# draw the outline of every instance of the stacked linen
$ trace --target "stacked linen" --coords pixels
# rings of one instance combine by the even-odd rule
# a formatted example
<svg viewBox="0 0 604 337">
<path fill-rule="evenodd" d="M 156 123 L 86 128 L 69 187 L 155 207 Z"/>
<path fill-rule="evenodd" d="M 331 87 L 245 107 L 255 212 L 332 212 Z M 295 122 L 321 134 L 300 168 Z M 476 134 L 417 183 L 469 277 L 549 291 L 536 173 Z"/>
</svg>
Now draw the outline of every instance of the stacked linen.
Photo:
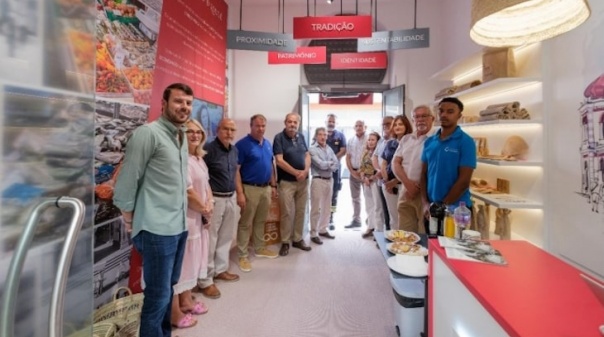
<svg viewBox="0 0 604 337">
<path fill-rule="evenodd" d="M 488 121 L 501 119 L 505 120 L 512 119 L 530 119 L 530 116 L 526 109 L 520 107 L 519 102 L 515 101 L 505 103 L 490 105 L 483 110 L 479 113 L 480 116 L 479 121 Z"/>
</svg>

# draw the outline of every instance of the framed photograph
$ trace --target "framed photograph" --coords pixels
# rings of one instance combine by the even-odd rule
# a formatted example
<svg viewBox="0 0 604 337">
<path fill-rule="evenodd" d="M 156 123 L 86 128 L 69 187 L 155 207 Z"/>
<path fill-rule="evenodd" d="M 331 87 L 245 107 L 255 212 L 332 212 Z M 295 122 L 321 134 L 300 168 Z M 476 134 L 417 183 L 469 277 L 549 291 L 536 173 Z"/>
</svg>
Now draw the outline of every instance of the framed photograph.
<svg viewBox="0 0 604 337">
<path fill-rule="evenodd" d="M 207 142 L 213 141 L 216 136 L 217 128 L 219 124 L 223 117 L 224 111 L 223 106 L 222 106 L 198 99 L 194 99 L 193 103 L 193 107 L 191 115 L 191 118 L 195 119 L 200 122 L 206 131 L 207 135 Z"/>
</svg>

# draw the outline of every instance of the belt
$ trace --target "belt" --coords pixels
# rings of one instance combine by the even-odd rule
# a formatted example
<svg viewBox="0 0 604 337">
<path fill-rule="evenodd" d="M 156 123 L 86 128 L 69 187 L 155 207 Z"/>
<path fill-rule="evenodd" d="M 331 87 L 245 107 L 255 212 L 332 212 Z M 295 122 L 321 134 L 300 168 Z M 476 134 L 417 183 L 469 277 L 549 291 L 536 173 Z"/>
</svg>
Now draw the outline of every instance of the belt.
<svg viewBox="0 0 604 337">
<path fill-rule="evenodd" d="M 248 182 L 243 182 L 242 184 L 258 187 L 265 187 L 269 186 L 269 183 L 260 184 Z"/>
<path fill-rule="evenodd" d="M 214 197 L 218 197 L 225 198 L 233 196 L 234 192 L 212 192 L 212 193 Z"/>
<path fill-rule="evenodd" d="M 311 177 L 314 179 L 316 178 L 325 180 L 329 180 L 333 177 L 328 177 L 316 176 Z"/>
</svg>

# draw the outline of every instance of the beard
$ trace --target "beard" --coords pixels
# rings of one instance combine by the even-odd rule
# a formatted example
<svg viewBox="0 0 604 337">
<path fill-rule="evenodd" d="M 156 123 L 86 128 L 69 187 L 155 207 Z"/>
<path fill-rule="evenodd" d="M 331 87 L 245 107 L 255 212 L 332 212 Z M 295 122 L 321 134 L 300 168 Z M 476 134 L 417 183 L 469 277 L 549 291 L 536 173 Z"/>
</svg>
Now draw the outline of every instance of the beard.
<svg viewBox="0 0 604 337">
<path fill-rule="evenodd" d="M 171 122 L 175 124 L 183 124 L 188 120 L 191 112 L 184 109 L 175 110 L 171 109 L 167 109 L 164 114 L 165 117 Z"/>
</svg>

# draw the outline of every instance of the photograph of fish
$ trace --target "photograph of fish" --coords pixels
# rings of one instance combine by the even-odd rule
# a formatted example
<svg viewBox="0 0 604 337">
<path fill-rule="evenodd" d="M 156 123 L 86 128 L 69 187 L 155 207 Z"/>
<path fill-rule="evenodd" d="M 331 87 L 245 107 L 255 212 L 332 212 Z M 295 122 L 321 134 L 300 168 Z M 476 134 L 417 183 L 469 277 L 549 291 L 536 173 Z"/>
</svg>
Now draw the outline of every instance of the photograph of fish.
<svg viewBox="0 0 604 337">
<path fill-rule="evenodd" d="M 219 124 L 223 117 L 224 113 L 223 107 L 219 105 L 195 98 L 193 101 L 193 105 L 192 109 L 191 118 L 196 120 L 200 122 L 206 131 L 207 135 L 207 142 L 213 141 L 216 136 L 218 124 Z"/>
<path fill-rule="evenodd" d="M 95 224 L 100 225 L 111 221 L 121 215 L 119 210 L 114 206 L 112 201 L 115 182 L 124 154 L 127 141 L 134 130 L 147 122 L 149 108 L 146 106 L 120 103 L 110 101 L 96 100 L 94 151 L 95 155 L 95 191 L 96 201 Z"/>
</svg>

